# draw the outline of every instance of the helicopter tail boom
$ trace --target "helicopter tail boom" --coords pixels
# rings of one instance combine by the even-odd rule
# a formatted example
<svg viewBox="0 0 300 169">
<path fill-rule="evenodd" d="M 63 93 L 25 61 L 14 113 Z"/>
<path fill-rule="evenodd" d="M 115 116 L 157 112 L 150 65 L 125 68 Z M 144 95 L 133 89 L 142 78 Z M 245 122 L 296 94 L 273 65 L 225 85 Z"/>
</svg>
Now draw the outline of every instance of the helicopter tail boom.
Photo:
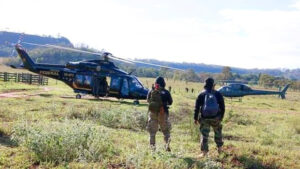
<svg viewBox="0 0 300 169">
<path fill-rule="evenodd" d="M 23 63 L 24 67 L 25 68 L 30 70 L 34 70 L 34 66 L 35 64 L 31 58 L 29 56 L 25 50 L 26 49 L 21 48 L 18 44 L 15 47 L 15 48 Z"/>
</svg>

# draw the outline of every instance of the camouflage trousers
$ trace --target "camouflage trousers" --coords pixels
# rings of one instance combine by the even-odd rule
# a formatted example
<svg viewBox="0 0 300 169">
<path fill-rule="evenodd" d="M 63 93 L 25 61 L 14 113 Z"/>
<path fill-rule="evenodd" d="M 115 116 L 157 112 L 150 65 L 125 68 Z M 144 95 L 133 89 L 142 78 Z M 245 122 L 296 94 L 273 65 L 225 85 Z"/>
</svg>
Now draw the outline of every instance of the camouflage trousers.
<svg viewBox="0 0 300 169">
<path fill-rule="evenodd" d="M 210 129 L 210 125 L 213 128 L 215 136 L 214 134 L 214 137 L 215 142 L 217 145 L 217 147 L 221 147 L 223 145 L 222 136 L 222 125 L 220 120 L 218 119 L 220 118 L 215 118 L 213 119 L 201 119 L 200 122 L 200 131 L 202 135 L 201 144 L 201 151 L 208 151 L 208 141 Z"/>
<path fill-rule="evenodd" d="M 164 140 L 166 144 L 166 147 L 168 147 L 170 142 L 170 138 L 171 124 L 168 117 L 168 116 L 169 115 L 162 110 L 159 112 L 150 112 L 149 115 L 148 120 L 147 129 L 150 135 L 150 145 L 155 146 L 155 137 L 158 130 L 158 128 L 159 126 L 164 136 Z"/>
</svg>

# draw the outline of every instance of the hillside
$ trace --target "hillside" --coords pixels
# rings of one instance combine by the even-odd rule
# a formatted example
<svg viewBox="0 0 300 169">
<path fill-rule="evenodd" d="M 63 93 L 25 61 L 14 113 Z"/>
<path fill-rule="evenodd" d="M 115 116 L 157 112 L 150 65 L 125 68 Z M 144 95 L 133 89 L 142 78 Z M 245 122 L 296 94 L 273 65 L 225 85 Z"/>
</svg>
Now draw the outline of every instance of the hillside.
<svg viewBox="0 0 300 169">
<path fill-rule="evenodd" d="M 23 44 L 24 47 L 28 50 L 30 55 L 36 62 L 45 63 L 60 64 L 64 64 L 69 61 L 75 61 L 91 59 L 99 59 L 99 56 L 93 55 L 89 55 L 67 51 L 60 50 L 47 48 L 37 48 L 36 46 L 32 46 Z M 201 63 L 190 63 L 182 62 L 184 63 L 168 62 L 151 59 L 137 59 L 140 61 L 156 64 L 174 67 L 186 70 L 191 69 L 198 73 L 202 72 L 209 73 L 220 73 L 225 65 L 212 65 Z M 232 67 L 232 72 L 239 74 L 253 74 L 257 75 L 261 73 L 270 75 L 275 76 L 282 76 L 286 78 L 293 79 L 300 79 L 300 69 L 288 69 L 284 70 L 278 69 L 248 69 L 242 68 Z M 73 45 L 68 39 L 64 37 L 56 38 L 49 36 L 45 36 L 31 35 L 25 34 L 23 36 L 23 40 L 29 42 L 40 44 L 53 44 L 66 46 L 73 47 Z M 13 48 L 7 45 L 7 42 L 15 42 L 20 38 L 20 33 L 16 33 L 10 32 L 0 31 L 0 56 L 6 57 L 11 55 Z M 135 68 L 138 67 L 150 67 L 152 66 L 146 66 L 142 64 L 136 64 Z M 92 49 L 84 49 L 87 50 L 97 51 L 98 50 Z M 157 67 L 152 67 L 153 68 L 157 69 Z M 127 67 L 127 65 L 124 66 Z"/>
<path fill-rule="evenodd" d="M 12 32 L 0 31 L 0 57 L 6 57 L 11 56 L 11 55 L 13 48 L 7 44 L 10 43 L 15 43 L 19 40 L 20 36 L 21 36 L 24 41 L 41 44 L 54 44 L 68 46 L 72 47 L 73 46 L 72 44 L 67 38 L 63 37 L 56 38 L 49 36 L 42 36 L 26 34 Z M 35 46 L 23 45 L 23 46 L 29 50 L 36 48 Z"/>
<path fill-rule="evenodd" d="M 191 69 L 193 69 L 195 72 L 218 73 L 222 72 L 223 67 L 227 65 L 212 65 L 201 63 L 188 63 L 184 62 L 182 63 L 170 62 L 162 61 L 151 59 L 139 59 L 137 60 L 142 61 L 150 63 L 157 64 L 174 67 L 186 70 Z M 268 74 L 274 76 L 282 76 L 291 79 L 300 79 L 300 69 L 288 69 L 284 70 L 278 69 L 247 69 L 243 68 L 231 67 L 233 73 L 244 74 L 261 74 L 259 73 Z M 139 64 L 137 64 L 138 66 L 145 67 L 145 65 Z"/>
</svg>

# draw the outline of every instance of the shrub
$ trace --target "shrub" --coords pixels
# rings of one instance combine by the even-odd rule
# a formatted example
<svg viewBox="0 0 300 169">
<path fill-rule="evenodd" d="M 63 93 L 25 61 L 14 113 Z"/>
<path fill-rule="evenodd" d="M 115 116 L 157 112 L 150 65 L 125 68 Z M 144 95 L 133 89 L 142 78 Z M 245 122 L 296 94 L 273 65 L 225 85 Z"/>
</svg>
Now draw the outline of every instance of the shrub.
<svg viewBox="0 0 300 169">
<path fill-rule="evenodd" d="M 62 122 L 50 122 L 48 123 L 42 122 L 34 124 L 22 123 L 19 124 L 14 127 L 14 131 L 12 137 L 17 143 L 25 145 L 28 149 L 32 150 L 40 161 L 48 161 L 56 163 L 69 162 L 74 160 L 81 161 L 89 161 L 87 162 L 100 161 L 109 158 L 116 154 L 118 152 L 113 145 L 108 132 L 107 129 L 96 127 L 93 125 L 77 121 L 66 121 Z"/>
<path fill-rule="evenodd" d="M 143 114 L 139 112 L 122 111 L 118 110 L 119 111 L 110 110 L 100 114 L 99 119 L 100 123 L 106 126 L 115 128 L 134 129 L 145 129 L 146 127 L 147 118 L 146 114 L 147 113 Z"/>
<path fill-rule="evenodd" d="M 120 128 L 136 130 L 143 130 L 146 128 L 147 120 L 147 113 L 138 111 L 136 110 L 124 110 L 119 108 L 106 110 L 108 109 L 99 109 L 94 107 L 90 107 L 88 108 L 83 110 L 71 108 L 69 111 L 69 118 L 87 120 L 91 120 L 97 122 L 98 122 L 102 125 L 113 128 Z"/>
</svg>

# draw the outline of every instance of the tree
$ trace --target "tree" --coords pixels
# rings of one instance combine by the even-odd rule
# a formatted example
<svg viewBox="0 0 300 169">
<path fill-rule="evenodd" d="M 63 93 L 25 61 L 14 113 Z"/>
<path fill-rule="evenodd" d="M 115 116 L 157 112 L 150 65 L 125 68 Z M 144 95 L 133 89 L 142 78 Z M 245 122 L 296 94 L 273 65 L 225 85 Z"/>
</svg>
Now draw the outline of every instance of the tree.
<svg viewBox="0 0 300 169">
<path fill-rule="evenodd" d="M 232 71 L 230 67 L 229 66 L 225 66 L 224 68 L 223 66 L 222 72 L 223 76 L 223 80 L 231 80 L 233 77 Z"/>
<path fill-rule="evenodd" d="M 199 82 L 200 80 L 199 76 L 197 75 L 193 69 L 189 69 L 184 73 L 184 77 L 183 77 L 186 81 Z"/>
</svg>

